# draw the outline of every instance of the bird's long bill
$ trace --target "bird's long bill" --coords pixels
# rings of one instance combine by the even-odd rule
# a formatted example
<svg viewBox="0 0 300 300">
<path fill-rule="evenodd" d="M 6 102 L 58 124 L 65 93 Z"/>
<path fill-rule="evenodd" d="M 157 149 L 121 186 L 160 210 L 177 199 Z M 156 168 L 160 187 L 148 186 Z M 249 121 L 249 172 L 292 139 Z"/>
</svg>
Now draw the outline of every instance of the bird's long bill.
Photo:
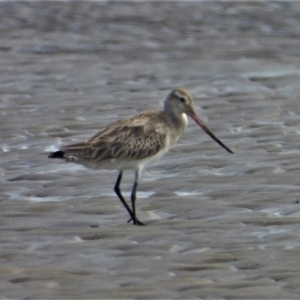
<svg viewBox="0 0 300 300">
<path fill-rule="evenodd" d="M 220 145 L 230 153 L 234 154 L 233 153 L 233 151 L 231 150 L 216 137 L 213 133 L 203 122 L 197 115 L 194 111 L 189 111 L 191 112 L 187 112 L 187 113 L 202 129 L 213 139 Z"/>
</svg>

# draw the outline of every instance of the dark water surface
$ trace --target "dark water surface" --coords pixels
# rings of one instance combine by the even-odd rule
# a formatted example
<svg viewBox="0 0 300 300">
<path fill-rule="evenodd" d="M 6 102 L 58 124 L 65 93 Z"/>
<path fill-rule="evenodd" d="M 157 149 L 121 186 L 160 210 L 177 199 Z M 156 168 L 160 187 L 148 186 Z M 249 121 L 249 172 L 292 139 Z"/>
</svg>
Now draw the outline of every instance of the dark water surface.
<svg viewBox="0 0 300 300">
<path fill-rule="evenodd" d="M 117 299 L 121 298 L 132 299 L 300 299 L 300 159 L 300 105 L 300 2 L 290 2 L 136 2 L 9 2 L 0 2 L 0 127 L 1 133 L 0 154 L 0 299 Z M 198 113 L 224 143 L 234 150 L 234 155 L 228 154 L 191 121 L 185 134 L 175 147 L 162 159 L 145 170 L 139 188 L 137 205 L 139 218 L 149 226 L 137 227 L 125 223 L 129 217 L 112 190 L 118 173 L 111 171 L 90 171 L 78 165 L 49 160 L 46 154 L 65 144 L 88 138 L 112 121 L 134 114 L 148 108 L 160 108 L 169 91 L 176 87 L 185 87 L 193 94 Z M 133 176 L 128 173 L 122 187 L 127 198 L 131 189 Z"/>
</svg>

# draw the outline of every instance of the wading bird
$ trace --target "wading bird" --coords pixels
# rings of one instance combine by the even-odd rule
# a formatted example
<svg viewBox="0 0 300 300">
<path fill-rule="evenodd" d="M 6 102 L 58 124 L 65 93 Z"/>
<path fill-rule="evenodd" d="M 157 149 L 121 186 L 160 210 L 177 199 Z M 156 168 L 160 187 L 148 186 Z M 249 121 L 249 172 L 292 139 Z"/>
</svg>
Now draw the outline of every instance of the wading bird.
<svg viewBox="0 0 300 300">
<path fill-rule="evenodd" d="M 97 169 L 115 169 L 119 171 L 116 183 L 114 188 L 115 192 L 130 215 L 128 222 L 133 221 L 133 225 L 145 225 L 137 218 L 136 211 L 136 193 L 139 179 L 144 166 L 162 157 L 178 140 L 184 131 L 188 123 L 186 114 L 190 117 L 213 139 L 230 153 L 234 153 L 229 148 L 218 139 L 196 114 L 193 104 L 193 99 L 189 92 L 181 87 L 170 92 L 165 101 L 163 111 L 151 110 L 145 111 L 137 115 L 112 123 L 91 138 L 83 142 L 64 146 L 60 150 L 50 154 L 48 158 L 57 158 L 76 163 L 81 164 L 88 168 Z M 135 173 L 135 179 L 131 195 L 131 209 L 121 193 L 120 186 L 124 170 L 133 170 Z"/>
</svg>

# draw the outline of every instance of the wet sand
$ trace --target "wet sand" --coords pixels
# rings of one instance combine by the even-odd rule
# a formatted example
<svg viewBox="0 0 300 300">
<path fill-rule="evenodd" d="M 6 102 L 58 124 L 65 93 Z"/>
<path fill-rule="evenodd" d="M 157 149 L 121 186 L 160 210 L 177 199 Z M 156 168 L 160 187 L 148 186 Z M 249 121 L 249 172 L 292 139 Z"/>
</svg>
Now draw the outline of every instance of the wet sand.
<svg viewBox="0 0 300 300">
<path fill-rule="evenodd" d="M 0 299 L 299 299 L 300 295 L 300 220 L 299 99 L 300 93 L 299 2 L 154 2 L 150 3 L 100 2 L 0 2 L 0 66 L 0 127 L 1 133 L 0 152 L 0 217 Z M 137 205 L 139 218 L 148 225 L 140 227 L 127 224 L 128 215 L 112 190 L 118 173 L 111 171 L 92 171 L 76 165 L 48 159 L 46 154 L 65 144 L 88 138 L 109 123 L 149 108 L 160 108 L 169 91 L 176 87 L 185 87 L 193 94 L 198 113 L 219 138 L 236 153 L 232 156 L 213 141 L 192 121 L 183 137 L 166 156 L 145 170 L 139 187 Z M 127 198 L 130 193 L 133 176 L 128 172 L 121 186 Z"/>
</svg>

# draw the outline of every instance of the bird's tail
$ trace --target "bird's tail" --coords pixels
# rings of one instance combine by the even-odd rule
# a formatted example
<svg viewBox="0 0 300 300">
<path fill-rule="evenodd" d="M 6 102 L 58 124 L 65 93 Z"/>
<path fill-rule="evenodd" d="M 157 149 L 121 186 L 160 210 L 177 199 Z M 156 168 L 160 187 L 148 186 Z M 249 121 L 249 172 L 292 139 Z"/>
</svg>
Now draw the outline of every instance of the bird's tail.
<svg viewBox="0 0 300 300">
<path fill-rule="evenodd" d="M 57 151 L 52 153 L 47 157 L 50 158 L 58 158 L 62 159 L 66 157 L 64 157 L 64 152 L 62 151 Z"/>
</svg>

